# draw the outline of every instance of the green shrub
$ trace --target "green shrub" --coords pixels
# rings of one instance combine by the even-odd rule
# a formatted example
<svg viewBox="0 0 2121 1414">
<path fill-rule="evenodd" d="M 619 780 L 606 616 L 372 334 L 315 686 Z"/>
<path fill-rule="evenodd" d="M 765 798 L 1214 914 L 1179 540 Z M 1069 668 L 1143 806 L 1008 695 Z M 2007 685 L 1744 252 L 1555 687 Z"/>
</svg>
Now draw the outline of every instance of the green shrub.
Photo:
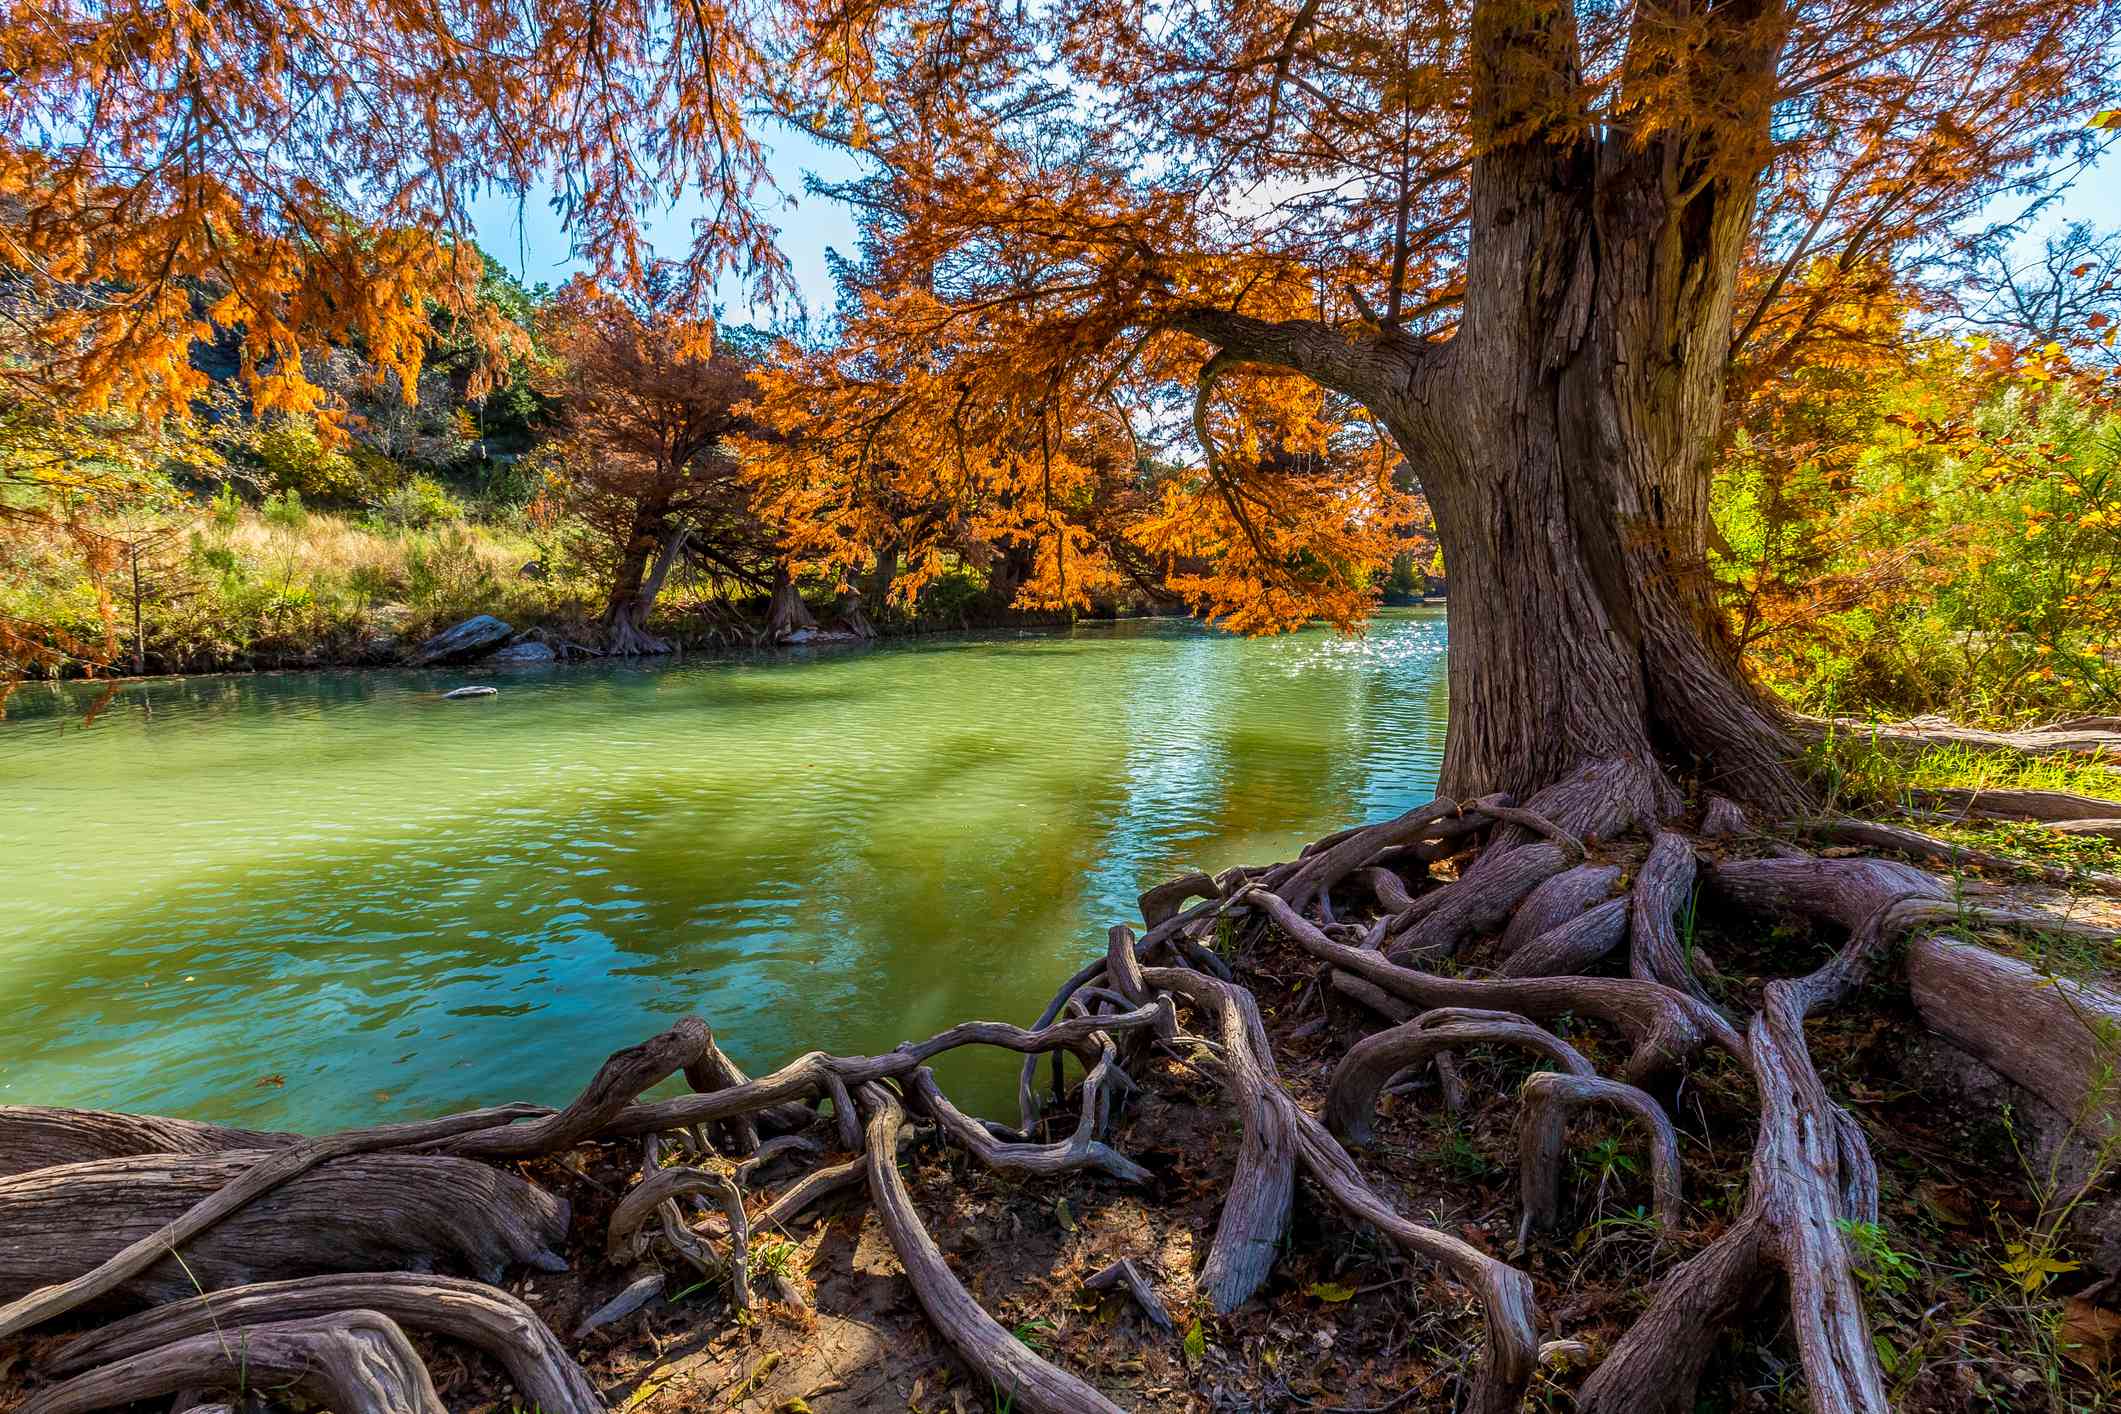
<svg viewBox="0 0 2121 1414">
<path fill-rule="evenodd" d="M 385 497 L 378 506 L 378 515 L 386 523 L 400 529 L 418 529 L 462 521 L 465 514 L 463 505 L 436 480 L 426 475 L 416 475 Z"/>
<path fill-rule="evenodd" d="M 277 415 L 252 431 L 248 449 L 261 470 L 265 484 L 274 491 L 294 491 L 319 501 L 357 500 L 363 488 L 359 468 L 344 452 L 327 447 L 311 419 Z"/>
<path fill-rule="evenodd" d="M 487 611 L 496 600 L 496 581 L 490 566 L 478 555 L 475 543 L 461 525 L 451 523 L 432 539 L 425 539 L 408 547 L 406 560 L 407 600 L 415 608 L 447 616 Z"/>
<path fill-rule="evenodd" d="M 268 524 L 292 532 L 301 530 L 307 523 L 307 512 L 300 492 L 291 487 L 282 492 L 267 496 L 261 507 L 262 517 Z"/>
</svg>

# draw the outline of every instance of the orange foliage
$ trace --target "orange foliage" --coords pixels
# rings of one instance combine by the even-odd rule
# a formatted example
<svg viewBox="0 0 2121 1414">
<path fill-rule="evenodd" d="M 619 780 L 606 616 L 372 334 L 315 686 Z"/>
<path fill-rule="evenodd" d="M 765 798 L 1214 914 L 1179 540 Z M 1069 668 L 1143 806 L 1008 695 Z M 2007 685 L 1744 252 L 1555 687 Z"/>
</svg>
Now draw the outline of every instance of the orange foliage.
<svg viewBox="0 0 2121 1414">
<path fill-rule="evenodd" d="M 749 474 L 768 494 L 766 508 L 798 563 L 847 579 L 880 555 L 903 566 L 891 589 L 906 604 L 956 561 L 983 562 L 1014 547 L 1028 549 L 1031 567 L 1013 602 L 1025 611 L 1078 611 L 1138 588 L 1157 598 L 1167 591 L 1233 628 L 1253 632 L 1292 628 L 1316 616 L 1350 628 L 1364 616 L 1395 553 L 1413 546 L 1420 499 L 1393 485 L 1399 454 L 1347 403 L 1306 380 L 1232 375 L 1203 412 L 1218 449 L 1213 461 L 1184 465 L 1160 456 L 1156 394 L 1195 360 L 1190 340 L 1171 334 L 1140 341 L 1122 357 L 1053 363 L 1048 381 L 1030 376 L 1016 352 L 1039 342 L 995 310 L 981 323 L 987 344 L 941 347 L 928 335 L 948 328 L 949 310 L 919 292 L 874 304 L 839 347 L 760 373 L 759 417 L 776 435 L 742 443 Z"/>
<path fill-rule="evenodd" d="M 685 312 L 672 271 L 651 269 L 643 292 L 628 298 L 580 277 L 561 289 L 541 317 L 547 359 L 537 380 L 557 408 L 559 432 L 550 448 L 556 473 L 548 481 L 559 499 L 589 527 L 612 586 L 607 615 L 644 616 L 648 605 L 637 602 L 652 558 L 682 550 L 723 574 L 762 588 L 770 582 L 771 544 L 750 507 L 750 493 L 723 443 L 748 423 L 737 410 L 753 393 L 746 363 L 718 344 L 713 322 Z"/>
<path fill-rule="evenodd" d="M 436 6 L 416 0 L 214 0 L 146 4 L 8 0 L 0 27 L 0 272 L 13 296 L 33 291 L 28 360 L 0 365 L 3 392 L 97 410 L 114 402 L 147 414 L 184 413 L 202 386 L 187 353 L 215 329 L 240 332 L 244 373 L 261 410 L 311 411 L 320 397 L 301 372 L 301 350 L 356 341 L 413 389 L 432 300 L 470 319 L 480 263 L 461 236 L 468 202 L 493 185 L 521 192 L 543 177 L 557 184 L 572 231 L 601 274 L 637 283 L 647 264 L 637 218 L 685 187 L 706 195 L 692 271 L 700 283 L 731 267 L 775 284 L 782 268 L 757 205 L 765 170 L 741 108 L 765 91 L 785 7 L 568 3 L 530 8 L 494 0 Z M 476 329 L 493 345 L 506 331 L 491 320 Z"/>
<path fill-rule="evenodd" d="M 1351 403 L 1395 391 L 1391 370 L 1488 314 L 1475 356 L 1507 361 L 1500 305 L 1553 304 L 1585 272 L 1521 270 L 1513 234 L 1547 219 L 1581 223 L 1578 251 L 1597 250 L 1645 152 L 1671 216 L 1636 263 L 1645 310 L 1667 256 L 1710 245 L 1685 208 L 1757 214 L 1733 332 L 1756 374 L 1787 367 L 1866 283 L 1915 263 L 1972 212 L 2086 161 L 2100 136 L 2084 119 L 2114 102 L 2115 1 L 1865 0 L 1543 6 L 1523 0 L 1215 0 L 1180 13 L 1146 0 L 1066 0 L 1029 8 L 969 0 L 712 0 L 701 3 L 354 0 L 134 3 L 10 0 L 0 23 L 0 268 L 41 292 L 31 361 L 0 370 L 12 393 L 177 413 L 199 386 L 185 351 L 211 325 L 238 330 L 259 404 L 298 411 L 316 404 L 296 353 L 314 341 L 359 340 L 410 389 L 430 300 L 462 306 L 476 263 L 452 237 L 479 191 L 555 180 L 569 228 L 604 280 L 637 287 L 648 269 L 638 218 L 688 188 L 706 196 L 687 270 L 695 302 L 730 268 L 779 287 L 762 156 L 745 114 L 764 108 L 860 155 L 870 175 L 849 189 L 871 224 L 843 349 L 807 360 L 765 389 L 765 416 L 788 440 L 758 470 L 805 559 L 842 568 L 888 544 L 909 552 L 909 585 L 967 547 L 1036 544 L 1038 566 L 1021 602 L 1061 607 L 1138 570 L 1124 547 L 1158 556 L 1190 597 L 1245 628 L 1281 627 L 1311 613 L 1350 623 L 1410 517 L 1389 442 L 1410 446 L 1404 417 L 1383 435 Z M 1664 352 L 1683 368 L 1722 367 L 1721 340 Z"/>
</svg>

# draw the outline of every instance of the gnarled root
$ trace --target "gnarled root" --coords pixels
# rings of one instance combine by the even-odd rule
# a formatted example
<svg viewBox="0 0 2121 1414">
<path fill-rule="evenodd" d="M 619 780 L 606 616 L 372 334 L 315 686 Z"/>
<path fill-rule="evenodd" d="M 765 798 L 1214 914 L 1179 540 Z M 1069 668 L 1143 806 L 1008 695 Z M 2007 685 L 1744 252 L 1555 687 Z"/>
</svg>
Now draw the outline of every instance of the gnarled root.
<svg viewBox="0 0 2121 1414">
<path fill-rule="evenodd" d="M 523 1302 L 491 1286 L 445 1277 L 404 1273 L 365 1273 L 263 1283 L 229 1289 L 161 1306 L 92 1332 L 64 1348 L 52 1363 L 56 1372 L 69 1373 L 142 1356 L 217 1331 L 293 1321 L 317 1320 L 357 1311 L 377 1313 L 402 1327 L 445 1335 L 485 1351 L 507 1369 L 526 1407 L 554 1414 L 603 1414 L 604 1403 L 544 1323 Z"/>
<path fill-rule="evenodd" d="M 1500 1013 L 1486 1013 L 1452 1021 L 1447 1013 L 1428 1012 L 1408 1023 L 1365 1038 L 1348 1051 L 1331 1076 L 1326 1103 L 1326 1123 L 1333 1134 L 1343 1142 L 1366 1146 L 1372 1139 L 1370 1121 L 1378 1095 L 1393 1076 L 1447 1050 L 1473 1044 L 1505 1044 L 1530 1050 L 1577 1077 L 1593 1076 L 1592 1065 L 1566 1041 L 1522 1018 Z"/>
<path fill-rule="evenodd" d="M 1254 888 L 1244 897 L 1257 903 L 1304 951 L 1421 1008 L 1461 1007 L 1514 1012 L 1535 1020 L 1549 1020 L 1571 1012 L 1618 1025 L 1637 1042 L 1623 1075 L 1633 1082 L 1683 1063 L 1710 1041 L 1734 1055 L 1744 1055 L 1744 1042 L 1728 1021 L 1700 1001 L 1661 984 L 1634 979 L 1551 977 L 1480 980 L 1445 977 L 1398 966 L 1373 954 L 1335 942 L 1269 892 Z"/>
<path fill-rule="evenodd" d="M 197 1388 L 238 1389 L 256 1385 L 297 1387 L 340 1414 L 446 1414 L 426 1369 L 401 1329 L 386 1316 L 367 1310 L 349 1310 L 324 1317 L 213 1330 L 116 1361 L 39 1393 L 23 1406 L 23 1414 L 82 1414 Z"/>
<path fill-rule="evenodd" d="M 872 1113 L 867 1128 L 866 1178 L 877 1215 L 925 1314 L 945 1339 L 1010 1407 L 1036 1414 L 1121 1414 L 1120 1408 L 1082 1380 L 1046 1362 L 989 1316 L 958 1280 L 922 1224 L 894 1157 L 904 1113 L 896 1097 L 882 1085 L 866 1084 L 861 1092 Z"/>
<path fill-rule="evenodd" d="M 284 1168 L 260 1172 L 291 1148 L 267 1153 L 240 1151 L 207 1155 L 155 1155 L 42 1169 L 0 1181 L 0 1221 L 10 1239 L 0 1246 L 0 1292 L 13 1298 L 0 1313 L 0 1328 L 12 1334 L 107 1296 L 160 1301 L 281 1276 L 454 1264 L 493 1281 L 512 1263 L 564 1270 L 556 1251 L 567 1231 L 567 1205 L 515 1177 L 480 1164 L 434 1155 L 356 1153 L 292 1177 Z"/>
<path fill-rule="evenodd" d="M 1737 1223 L 1707 1250 L 1668 1275 L 1654 1303 L 1586 1382 L 1578 1406 L 1588 1414 L 1680 1414 L 1693 1409 L 1699 1373 L 1722 1326 L 1761 1294 L 1769 1267 L 1779 1268 L 1787 1278 L 1793 1322 L 1814 1410 L 1882 1414 L 1888 1407 L 1867 1320 L 1840 1222 L 1862 1216 L 1848 1210 L 1841 1175 L 1842 1121 L 1820 1084 L 1803 1039 L 1806 993 L 1801 982 L 1771 982 L 1763 1008 L 1749 1027 L 1750 1059 L 1763 1106 L 1746 1207 Z"/>
<path fill-rule="evenodd" d="M 1051 1175 L 1083 1169 L 1096 1169 L 1126 1183 L 1148 1182 L 1150 1172 L 1096 1138 L 1103 1088 L 1112 1070 L 1113 1056 L 1110 1047 L 1084 1082 L 1079 1126 L 1067 1140 L 1052 1144 L 1012 1143 L 999 1139 L 984 1125 L 959 1111 L 944 1095 L 928 1067 L 918 1068 L 908 1080 L 908 1099 L 926 1115 L 936 1120 L 947 1134 L 990 1168 L 1019 1170 L 1030 1174 Z"/>
<path fill-rule="evenodd" d="M 1676 1131 L 1661 1106 L 1643 1090 L 1594 1075 L 1545 1071 L 1530 1075 L 1521 1086 L 1518 1137 L 1521 1188 L 1524 1211 L 1519 1233 L 1520 1247 L 1532 1231 L 1551 1227 L 1558 1216 L 1563 1147 L 1569 1115 L 1580 1106 L 1592 1103 L 1607 1104 L 1639 1122 L 1648 1134 L 1655 1219 L 1663 1230 L 1670 1233 L 1679 1223 L 1682 1199 L 1680 1161 Z"/>
<path fill-rule="evenodd" d="M 650 1235 L 646 1227 L 653 1218 L 666 1241 L 702 1275 L 728 1280 L 733 1305 L 742 1310 L 751 1304 L 748 1277 L 749 1225 L 741 1194 L 729 1175 L 718 1169 L 682 1166 L 656 1167 L 653 1144 L 641 1180 L 617 1204 L 607 1225 L 606 1248 L 612 1261 L 623 1264 L 642 1255 Z M 715 1257 L 686 1224 L 678 1199 L 704 1193 L 718 1199 L 728 1224 L 730 1253 L 726 1259 Z"/>
<path fill-rule="evenodd" d="M 1839 817 L 1813 825 L 1812 834 L 1833 843 L 1890 851 L 1918 859 L 1937 859 L 2004 875 L 2028 874 L 2051 886 L 2121 896 L 2121 876 L 2036 864 L 1949 842 L 1902 826 Z M 2049 824 L 2062 832 L 2106 834 L 2109 823 L 2121 831 L 2121 821 L 2083 820 Z"/>
<path fill-rule="evenodd" d="M 1488 1335 L 1487 1357 L 1475 1378 L 1467 1409 L 1478 1414 L 1500 1414 L 1517 1408 L 1537 1360 L 1534 1297 L 1528 1277 L 1455 1237 L 1405 1219 L 1364 1179 L 1346 1151 L 1274 1081 L 1273 1063 L 1251 994 L 1238 986 L 1176 969 L 1150 969 L 1146 975 L 1150 985 L 1176 993 L 1213 1018 L 1222 1049 L 1223 1084 L 1245 1118 L 1248 1134 L 1254 1126 L 1287 1136 L 1303 1166 L 1337 1206 L 1376 1227 L 1409 1254 L 1442 1265 L 1480 1297 Z M 1231 1234 L 1227 1221 L 1217 1234 L 1218 1247 L 1228 1234 L 1241 1243 L 1258 1241 L 1258 1229 Z"/>
</svg>

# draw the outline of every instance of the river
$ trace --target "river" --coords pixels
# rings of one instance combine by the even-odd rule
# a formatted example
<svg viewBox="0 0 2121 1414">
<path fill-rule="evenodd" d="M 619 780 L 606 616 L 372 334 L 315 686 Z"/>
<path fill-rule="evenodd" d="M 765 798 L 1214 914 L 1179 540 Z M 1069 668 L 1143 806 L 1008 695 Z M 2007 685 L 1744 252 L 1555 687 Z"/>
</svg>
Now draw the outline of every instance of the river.
<svg viewBox="0 0 2121 1414">
<path fill-rule="evenodd" d="M 1446 704 L 1442 610 L 1387 611 L 1359 638 L 1318 631 L 1247 641 L 1174 620 L 1084 626 L 1067 633 L 920 639 L 855 651 L 559 669 L 262 675 L 128 683 L 85 725 L 100 688 L 23 688 L 0 727 L 0 1101 L 126 1109 L 315 1131 L 507 1100 L 565 1102 L 608 1054 L 694 1011 L 754 1074 L 809 1048 L 863 1054 L 974 1016 L 1027 1022 L 1148 885 L 1185 869 L 1284 859 L 1310 838 L 1429 797 L 1441 754 Z M 939 1069 L 962 1102 L 1007 1115 L 1013 1063 L 960 1056 Z M 443 702 L 440 692 L 473 681 L 500 686 L 494 697 Z"/>
</svg>

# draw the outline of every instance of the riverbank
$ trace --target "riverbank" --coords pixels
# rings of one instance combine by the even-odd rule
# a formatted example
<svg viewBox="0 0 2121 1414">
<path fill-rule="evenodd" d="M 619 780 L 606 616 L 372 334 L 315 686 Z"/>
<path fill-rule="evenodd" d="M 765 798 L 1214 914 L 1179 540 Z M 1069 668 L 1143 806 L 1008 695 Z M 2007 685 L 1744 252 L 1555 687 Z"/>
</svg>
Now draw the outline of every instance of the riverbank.
<svg viewBox="0 0 2121 1414">
<path fill-rule="evenodd" d="M 486 615 L 509 625 L 512 638 L 597 649 L 602 645 L 600 571 L 576 559 L 573 541 L 522 516 L 472 517 L 453 504 L 404 508 L 392 518 L 308 510 L 298 500 L 270 499 L 260 507 L 229 499 L 163 529 L 142 531 L 100 575 L 90 575 L 71 554 L 53 552 L 0 577 L 0 616 L 42 624 L 86 651 L 64 663 L 64 677 L 89 676 L 83 658 L 100 661 L 92 676 L 121 678 L 409 666 L 423 642 L 467 620 Z M 768 597 L 680 572 L 666 588 L 648 628 L 654 636 L 687 651 L 767 644 Z M 864 626 L 884 638 L 987 629 L 1064 627 L 1067 616 L 1015 612 L 967 569 L 937 579 L 911 611 L 895 603 L 864 607 Z M 826 630 L 832 630 L 837 595 L 813 585 L 810 608 Z"/>
<path fill-rule="evenodd" d="M 1840 1146 L 1870 1177 L 1838 1196 L 1831 1160 L 1809 1166 L 1779 1152 L 1762 1020 L 1745 1041 L 1712 1014 L 1645 980 L 1518 968 L 1508 932 L 1454 917 L 1455 965 L 1433 973 L 1338 939 L 1385 931 L 1414 896 L 1465 900 L 1476 885 L 1464 822 L 1477 812 L 1407 813 L 1272 866 L 1155 887 L 1033 1026 L 897 1016 L 904 1047 L 806 1056 L 750 1081 L 693 1019 L 616 1053 L 563 1111 L 468 1118 L 441 1153 L 369 1138 L 360 1198 L 334 1169 L 279 1164 L 286 1187 L 188 1242 L 186 1272 L 139 1278 L 173 1304 L 152 1318 L 197 1334 L 188 1352 L 71 1315 L 12 1348 L 26 1372 L 0 1410 L 124 1349 L 157 1352 L 163 1374 L 212 1387 L 213 1339 L 260 1339 L 260 1320 L 374 1310 L 405 1332 L 398 1367 L 453 1408 L 834 1414 L 1113 1410 L 1568 1408 L 1615 1372 L 1648 1364 L 1685 1407 L 1771 1412 L 1804 1407 L 1786 1322 L 1743 1314 L 1758 1296 L 1785 1300 L 1759 1225 L 1793 1221 L 1762 1205 L 1760 1172 L 1854 1212 L 1785 1299 L 1806 1311 L 1818 1280 L 1836 1279 L 1891 1407 L 1917 1414 L 2094 1407 L 2121 1321 L 2105 1294 L 2121 1264 L 2115 1198 L 2098 1186 L 2109 1072 L 2088 1077 L 2049 1070 L 2083 1015 L 2121 1015 L 2109 978 L 2027 969 L 1988 948 L 2027 923 L 2009 877 L 1953 876 L 1960 938 L 1927 931 L 1950 914 L 1945 881 L 1723 819 L 1671 822 L 1687 833 L 1535 840 L 1514 847 L 1554 883 L 1522 908 L 1556 923 L 1518 950 L 1615 914 L 1680 916 L 1707 1007 L 1747 1015 L 1784 979 L 1859 947 L 1843 917 L 1873 880 L 1927 910 L 1877 984 L 1814 1018 L 1791 1063 L 1834 1098 Z M 232 1174 L 293 1137 L 164 1124 L 147 1158 L 120 1121 L 13 1113 L 0 1205 L 58 1201 L 91 1170 L 107 1188 L 127 1172 Z M 0 1252 L 0 1296 L 71 1273 L 77 1248 L 109 1247 L 186 1202 L 136 1182 L 139 1211 L 69 1203 L 48 1231 L 94 1230 L 70 1247 Z M 997 1128 L 966 1119 L 923 1067 L 954 1047 L 985 1045 L 1028 1055 L 1021 1121 Z M 350 1243 L 386 1267 L 438 1257 L 486 1283 L 337 1276 Z M 1658 1314 L 1676 1306 L 1734 1312 L 1730 1327 L 1658 1345 Z M 338 1193 L 342 1206 L 322 1220 L 273 1228 L 264 1214 Z M 2055 1108 L 2042 1084 L 2091 1084 L 2085 1112 Z M 1978 1016 L 1952 980 L 1968 967 L 1989 982 Z M 229 1293 L 235 1282 L 314 1271 L 309 1281 Z M 1735 1296 L 1692 1291 L 1736 1262 Z M 1083 1063 L 1044 1083 L 1046 1052 Z M 1296 899 L 1338 891 L 1314 922 Z M 1651 859 L 1684 853 L 1685 882 Z M 219 1294 L 186 1303 L 187 1276 Z M 685 1087 L 636 1094 L 681 1070 Z"/>
</svg>

